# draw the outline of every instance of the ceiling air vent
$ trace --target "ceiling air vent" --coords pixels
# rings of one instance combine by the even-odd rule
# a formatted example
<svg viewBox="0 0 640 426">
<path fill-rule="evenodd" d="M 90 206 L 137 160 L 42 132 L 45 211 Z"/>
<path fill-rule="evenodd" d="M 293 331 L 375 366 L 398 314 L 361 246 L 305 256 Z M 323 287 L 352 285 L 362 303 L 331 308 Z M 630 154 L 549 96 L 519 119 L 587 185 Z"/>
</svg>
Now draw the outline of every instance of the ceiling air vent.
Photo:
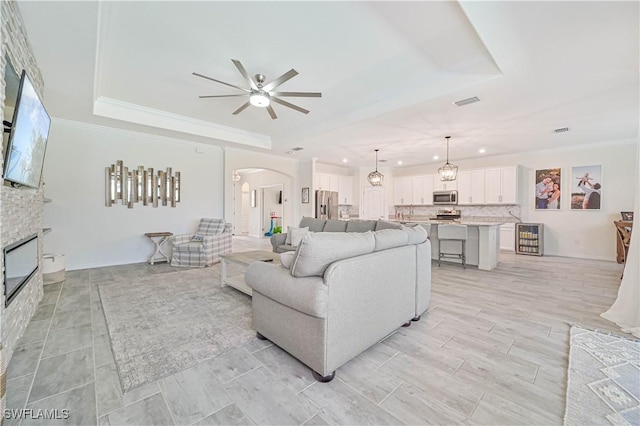
<svg viewBox="0 0 640 426">
<path fill-rule="evenodd" d="M 559 133 L 568 132 L 569 130 L 569 128 L 567 127 L 563 127 L 565 128 L 560 128 L 554 129 L 554 133 Z"/>
<path fill-rule="evenodd" d="M 469 98 L 454 102 L 455 105 L 459 107 L 474 103 L 478 102 L 481 100 L 477 97 L 472 97 L 470 98 Z"/>
<path fill-rule="evenodd" d="M 303 147 L 296 147 L 291 149 L 293 150 L 291 151 L 300 151 L 304 149 Z"/>
<path fill-rule="evenodd" d="M 387 161 L 389 160 L 382 159 L 377 162 L 384 163 L 389 162 Z"/>
</svg>

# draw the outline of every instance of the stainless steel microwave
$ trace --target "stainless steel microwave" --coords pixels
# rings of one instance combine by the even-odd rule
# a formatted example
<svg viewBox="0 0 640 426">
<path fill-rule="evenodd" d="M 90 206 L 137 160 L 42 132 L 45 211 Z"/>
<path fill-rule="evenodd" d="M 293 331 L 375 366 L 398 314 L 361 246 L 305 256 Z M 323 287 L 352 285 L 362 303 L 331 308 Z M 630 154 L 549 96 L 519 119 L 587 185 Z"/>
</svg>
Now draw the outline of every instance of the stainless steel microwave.
<svg viewBox="0 0 640 426">
<path fill-rule="evenodd" d="M 449 190 L 447 191 L 433 191 L 433 205 L 458 205 L 458 191 L 454 190 Z"/>
</svg>

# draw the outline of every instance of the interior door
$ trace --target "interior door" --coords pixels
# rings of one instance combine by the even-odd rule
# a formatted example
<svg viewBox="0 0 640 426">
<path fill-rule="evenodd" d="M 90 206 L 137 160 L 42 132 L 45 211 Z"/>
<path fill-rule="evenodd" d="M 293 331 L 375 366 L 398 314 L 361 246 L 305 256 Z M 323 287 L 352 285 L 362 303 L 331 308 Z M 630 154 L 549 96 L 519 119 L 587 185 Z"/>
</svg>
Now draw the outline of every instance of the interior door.
<svg viewBox="0 0 640 426">
<path fill-rule="evenodd" d="M 363 219 L 373 219 L 371 220 L 383 219 L 385 216 L 384 189 L 381 187 L 364 187 L 363 192 Z"/>
</svg>

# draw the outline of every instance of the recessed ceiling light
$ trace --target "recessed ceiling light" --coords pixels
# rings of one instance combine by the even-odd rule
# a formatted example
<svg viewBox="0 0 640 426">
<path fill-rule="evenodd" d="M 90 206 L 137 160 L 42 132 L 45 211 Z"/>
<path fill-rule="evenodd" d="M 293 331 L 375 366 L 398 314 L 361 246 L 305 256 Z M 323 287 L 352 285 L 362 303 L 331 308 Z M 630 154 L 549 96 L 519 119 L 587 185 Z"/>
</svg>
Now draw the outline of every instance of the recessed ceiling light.
<svg viewBox="0 0 640 426">
<path fill-rule="evenodd" d="M 439 158 L 439 156 L 438 155 L 434 155 L 433 158 L 433 160 L 438 160 Z"/>
<path fill-rule="evenodd" d="M 402 165 L 403 164 L 402 160 L 400 160 L 396 163 L 399 165 Z"/>
<path fill-rule="evenodd" d="M 555 133 L 559 133 L 568 132 L 569 130 L 568 126 L 563 128 L 559 128 L 555 129 L 554 130 Z"/>
<path fill-rule="evenodd" d="M 478 150 L 479 154 L 480 152 L 481 154 L 486 152 L 486 149 L 482 148 Z"/>
<path fill-rule="evenodd" d="M 348 159 L 347 158 L 343 158 L 342 162 L 345 163 L 349 162 L 348 161 Z"/>
</svg>

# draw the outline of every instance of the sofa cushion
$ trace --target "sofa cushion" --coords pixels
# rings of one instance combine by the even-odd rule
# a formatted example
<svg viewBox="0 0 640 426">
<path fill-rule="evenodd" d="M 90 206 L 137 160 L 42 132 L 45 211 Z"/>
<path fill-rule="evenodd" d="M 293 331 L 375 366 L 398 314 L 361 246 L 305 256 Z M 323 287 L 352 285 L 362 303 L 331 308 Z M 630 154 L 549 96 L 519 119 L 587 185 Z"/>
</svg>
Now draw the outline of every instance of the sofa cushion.
<svg viewBox="0 0 640 426">
<path fill-rule="evenodd" d="M 325 219 L 320 219 L 308 217 L 303 217 L 300 223 L 299 227 L 308 227 L 310 232 L 322 232 L 324 228 L 326 221 Z"/>
<path fill-rule="evenodd" d="M 300 228 L 288 226 L 287 235 L 286 239 L 285 244 L 297 247 L 304 236 L 309 232 L 309 228 L 307 227 Z"/>
<path fill-rule="evenodd" d="M 328 219 L 330 220 L 327 220 L 323 230 L 323 232 L 345 232 L 347 227 L 348 222 L 340 220 L 332 219 Z"/>
<path fill-rule="evenodd" d="M 294 257 L 295 253 L 294 251 L 288 251 L 280 254 L 280 258 L 281 266 L 288 269 L 290 268 Z"/>
<path fill-rule="evenodd" d="M 291 275 L 295 277 L 322 276 L 327 267 L 332 263 L 338 260 L 352 257 L 373 252 L 375 245 L 375 240 L 373 232 L 355 233 L 346 233 L 334 232 L 326 233 L 310 233 L 304 237 L 297 249 L 294 258 L 291 268 Z"/>
<path fill-rule="evenodd" d="M 422 225 L 417 224 L 412 226 L 406 226 L 402 225 L 402 229 L 406 232 L 408 236 L 408 240 L 407 244 L 411 245 L 412 244 L 419 244 L 425 242 L 428 238 L 428 234 L 426 230 Z"/>
<path fill-rule="evenodd" d="M 383 229 L 374 233 L 375 241 L 375 251 L 383 250 L 405 245 L 407 245 L 408 239 L 408 233 L 400 229 Z"/>
<path fill-rule="evenodd" d="M 283 244 L 277 247 L 277 252 L 282 253 L 282 252 L 291 251 L 295 251 L 297 247 L 289 244 Z"/>
<path fill-rule="evenodd" d="M 346 232 L 355 232 L 360 233 L 369 231 L 373 231 L 375 229 L 376 221 L 370 220 L 363 220 L 361 221 L 349 221 L 347 225 Z"/>
<path fill-rule="evenodd" d="M 378 220 L 376 224 L 375 231 L 377 231 L 387 229 L 401 229 L 401 224 L 382 220 Z"/>
</svg>

